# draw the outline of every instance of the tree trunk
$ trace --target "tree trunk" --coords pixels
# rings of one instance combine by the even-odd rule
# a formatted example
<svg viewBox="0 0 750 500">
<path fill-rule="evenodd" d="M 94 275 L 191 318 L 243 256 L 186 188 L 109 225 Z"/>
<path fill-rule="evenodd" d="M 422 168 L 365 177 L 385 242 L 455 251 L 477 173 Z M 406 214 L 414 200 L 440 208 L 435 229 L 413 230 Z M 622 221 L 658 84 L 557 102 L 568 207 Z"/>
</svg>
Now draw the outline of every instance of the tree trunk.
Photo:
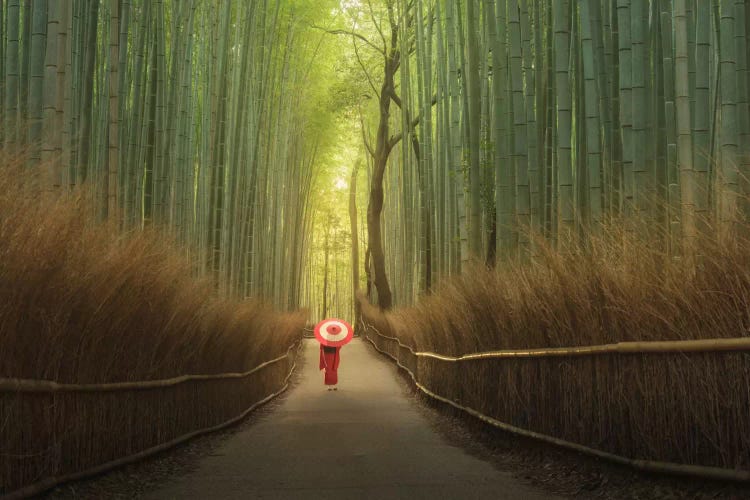
<svg viewBox="0 0 750 500">
<path fill-rule="evenodd" d="M 386 310 L 392 307 L 392 294 L 388 280 L 386 271 L 382 237 L 381 218 L 384 200 L 383 179 L 389 156 L 394 144 L 389 135 L 389 115 L 391 102 L 394 89 L 394 74 L 398 67 L 398 59 L 400 55 L 397 49 L 398 37 L 397 27 L 391 22 L 391 43 L 389 52 L 384 56 L 384 76 L 379 98 L 379 120 L 376 147 L 374 154 L 374 165 L 371 183 L 367 216 L 368 228 L 368 242 L 373 266 L 374 280 L 378 296 L 378 304 L 381 309 Z"/>
</svg>

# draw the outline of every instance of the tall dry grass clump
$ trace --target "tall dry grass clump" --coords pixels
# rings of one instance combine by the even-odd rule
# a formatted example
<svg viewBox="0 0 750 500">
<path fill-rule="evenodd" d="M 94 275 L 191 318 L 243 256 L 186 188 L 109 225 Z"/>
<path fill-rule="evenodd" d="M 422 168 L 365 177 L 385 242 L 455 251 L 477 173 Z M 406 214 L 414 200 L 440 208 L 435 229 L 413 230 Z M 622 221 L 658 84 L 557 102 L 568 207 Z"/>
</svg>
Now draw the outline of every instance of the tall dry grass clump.
<svg viewBox="0 0 750 500">
<path fill-rule="evenodd" d="M 166 234 L 155 229 L 120 236 L 109 225 L 92 223 L 86 202 L 79 195 L 39 202 L 48 195 L 37 192 L 17 168 L 0 169 L 0 377 L 40 379 L 77 383 L 147 380 L 186 374 L 202 374 L 245 371 L 263 361 L 278 356 L 299 336 L 304 319 L 302 313 L 280 314 L 258 300 L 239 301 L 218 296 L 208 281 L 194 278 L 190 264 Z"/>
<path fill-rule="evenodd" d="M 462 354 L 486 350 L 596 345 L 624 341 L 677 340 L 750 336 L 750 240 L 743 236 L 721 238 L 709 232 L 700 235 L 695 244 L 695 258 L 670 257 L 663 251 L 664 243 L 639 233 L 612 227 L 597 236 L 590 236 L 585 245 L 556 250 L 538 239 L 533 259 L 500 264 L 494 271 L 477 264 L 458 277 L 444 281 L 436 290 L 413 307 L 399 309 L 387 315 L 391 326 L 402 340 L 420 349 L 450 354 Z M 750 234 L 750 228 L 737 234 Z"/>
<path fill-rule="evenodd" d="M 447 281 L 415 305 L 384 313 L 364 302 L 364 320 L 385 335 L 393 336 L 418 351 L 431 351 L 452 356 L 494 350 L 602 345 L 617 342 L 732 338 L 749 336 L 750 284 L 750 228 L 739 228 L 732 238 L 706 232 L 698 237 L 689 256 L 671 257 L 663 250 L 664 240 L 613 227 L 587 240 L 585 245 L 556 250 L 537 242 L 533 259 L 502 264 L 493 270 L 478 265 Z M 370 339 L 412 371 L 419 382 L 433 392 L 512 426 L 629 458 L 750 471 L 750 354 L 746 351 L 598 355 L 491 359 L 455 362 L 418 357 L 392 341 L 370 332 Z"/>
<path fill-rule="evenodd" d="M 210 282 L 196 278 L 183 250 L 162 231 L 155 229 L 122 234 L 114 226 L 94 221 L 89 204 L 80 195 L 58 196 L 39 190 L 29 177 L 40 172 L 24 170 L 21 160 L 0 166 L 0 379 L 30 379 L 82 384 L 156 380 L 179 376 L 243 372 L 283 355 L 301 337 L 306 313 L 280 313 L 258 300 L 241 301 L 219 296 Z M 295 359 L 292 350 L 284 358 L 245 378 L 197 380 L 169 387 L 118 391 L 23 392 L 0 387 L 0 496 L 33 483 L 49 486 L 51 478 L 64 477 L 157 447 L 191 433 L 222 424 L 282 388 Z"/>
</svg>

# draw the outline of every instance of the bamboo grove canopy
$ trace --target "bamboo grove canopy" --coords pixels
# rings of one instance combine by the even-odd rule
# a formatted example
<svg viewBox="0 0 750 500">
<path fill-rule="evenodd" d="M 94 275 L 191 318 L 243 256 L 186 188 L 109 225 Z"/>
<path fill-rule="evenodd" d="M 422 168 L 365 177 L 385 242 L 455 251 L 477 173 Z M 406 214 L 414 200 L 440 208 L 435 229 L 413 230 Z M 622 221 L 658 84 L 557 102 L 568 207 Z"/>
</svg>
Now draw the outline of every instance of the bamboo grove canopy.
<svg viewBox="0 0 750 500">
<path fill-rule="evenodd" d="M 441 276 L 458 273 L 470 258 L 486 262 L 534 258 L 539 237 L 554 246 L 587 239 L 604 227 L 639 227 L 674 257 L 681 254 L 698 232 L 713 230 L 730 234 L 747 217 L 750 167 L 749 52 L 750 1 L 742 0 L 520 0 L 416 1 L 400 0 L 386 3 L 349 25 L 373 26 L 375 50 L 352 36 L 362 53 L 381 51 L 386 74 L 371 71 L 374 91 L 390 94 L 389 104 L 382 97 L 377 104 L 391 116 L 369 124 L 372 130 L 386 122 L 391 126 L 389 165 L 384 170 L 383 242 L 386 256 L 381 272 L 392 280 L 397 303 L 411 303 Z M 373 132 L 368 148 L 378 175 L 378 140 Z M 372 265 L 377 294 L 389 281 L 378 282 L 377 262 Z"/>
<path fill-rule="evenodd" d="M 20 150 L 31 158 L 42 193 L 83 186 L 92 195 L 100 218 L 116 218 L 124 230 L 155 225 L 168 228 L 189 248 L 197 270 L 214 276 L 221 289 L 241 295 L 261 295 L 283 307 L 297 307 L 299 283 L 306 245 L 306 226 L 275 221 L 304 221 L 316 157 L 322 137 L 310 123 L 325 121 L 318 117 L 322 97 L 310 91 L 307 81 L 317 77 L 310 65 L 317 49 L 316 41 L 298 39 L 316 2 L 164 0 L 1 0 L 0 5 L 2 140 L 6 151 Z"/>
<path fill-rule="evenodd" d="M 351 229 L 339 218 L 341 241 L 363 240 L 352 256 L 356 267 L 366 265 L 361 283 L 348 262 L 345 280 L 351 288 L 370 286 L 386 306 L 411 302 L 442 276 L 457 273 L 472 259 L 491 262 L 535 256 L 535 234 L 558 246 L 624 220 L 642 221 L 672 255 L 680 254 L 697 232 L 714 228 L 730 233 L 747 217 L 750 161 L 749 0 L 250 0 L 0 0 L 1 141 L 5 149 L 27 152 L 43 193 L 51 193 L 84 184 L 96 201 L 98 214 L 129 230 L 156 223 L 170 228 L 189 247 L 197 268 L 212 275 L 223 290 L 241 295 L 263 295 L 284 308 L 320 302 L 316 292 L 327 277 L 305 265 L 322 251 L 324 218 L 310 198 L 328 178 L 320 166 L 346 148 L 365 161 L 353 213 L 367 223 Z"/>
</svg>

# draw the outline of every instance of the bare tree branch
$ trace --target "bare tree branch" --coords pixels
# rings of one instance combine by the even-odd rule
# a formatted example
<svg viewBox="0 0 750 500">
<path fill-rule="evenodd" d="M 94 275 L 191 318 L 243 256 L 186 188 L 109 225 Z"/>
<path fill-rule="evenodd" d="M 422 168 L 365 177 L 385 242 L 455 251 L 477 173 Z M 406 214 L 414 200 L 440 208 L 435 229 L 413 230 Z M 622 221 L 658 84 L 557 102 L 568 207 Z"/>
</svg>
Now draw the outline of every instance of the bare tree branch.
<svg viewBox="0 0 750 500">
<path fill-rule="evenodd" d="M 377 30 L 380 36 L 383 43 L 383 48 L 387 47 L 386 39 L 383 33 L 381 25 L 378 22 L 374 14 L 372 6 L 371 0 L 367 0 L 367 3 L 371 19 Z"/>
<path fill-rule="evenodd" d="M 392 39 L 394 34 L 398 29 L 398 25 L 396 22 L 394 17 L 393 6 L 391 2 L 387 2 L 387 11 L 388 13 L 389 23 L 391 27 L 392 35 Z M 393 50 L 395 47 L 392 46 L 391 49 Z"/>
<path fill-rule="evenodd" d="M 335 29 L 331 30 L 315 25 L 311 25 L 312 28 L 321 30 L 326 32 L 330 34 L 339 35 L 346 35 L 358 38 L 370 47 L 385 57 L 385 49 L 377 46 L 371 42 L 365 37 L 358 33 L 351 31 L 340 29 Z"/>
<path fill-rule="evenodd" d="M 391 98 L 396 105 L 400 108 L 402 107 L 402 101 L 400 97 L 394 92 L 396 91 L 393 91 L 389 94 L 391 94 Z M 433 94 L 432 100 L 431 101 L 431 105 L 435 105 L 437 102 L 437 94 Z"/>
<path fill-rule="evenodd" d="M 389 149 L 391 149 L 403 139 L 403 135 L 404 131 L 402 131 L 397 134 L 391 136 L 388 142 Z M 421 114 L 415 118 L 410 122 L 409 130 L 413 130 L 421 121 Z M 395 104 L 401 108 L 401 99 L 394 93 L 396 92 L 391 92 L 391 98 Z M 436 104 L 437 100 L 437 95 L 433 95 L 431 102 L 431 106 Z"/>
<path fill-rule="evenodd" d="M 359 116 L 363 141 L 365 147 L 373 159 L 375 155 L 371 145 L 370 144 L 366 133 L 365 126 L 362 113 L 360 108 L 359 112 Z"/>
<path fill-rule="evenodd" d="M 402 103 L 401 98 L 395 93 L 395 89 L 392 93 L 391 91 L 391 98 L 394 102 L 399 108 L 402 108 Z"/>
<path fill-rule="evenodd" d="M 369 73 L 360 56 L 356 40 L 353 36 L 352 41 L 357 61 L 361 68 L 371 88 L 374 92 L 377 97 L 380 98 L 380 93 L 375 86 Z"/>
</svg>

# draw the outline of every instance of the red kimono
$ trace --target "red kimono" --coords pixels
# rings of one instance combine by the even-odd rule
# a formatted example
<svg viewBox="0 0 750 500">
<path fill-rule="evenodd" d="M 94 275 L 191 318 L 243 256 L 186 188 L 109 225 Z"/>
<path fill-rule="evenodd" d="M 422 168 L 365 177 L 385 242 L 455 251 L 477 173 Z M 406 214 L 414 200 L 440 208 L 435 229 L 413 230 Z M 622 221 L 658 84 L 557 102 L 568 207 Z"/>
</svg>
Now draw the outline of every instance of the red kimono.
<svg viewBox="0 0 750 500">
<path fill-rule="evenodd" d="M 340 360 L 340 354 L 339 356 L 340 347 L 329 347 L 321 345 L 320 348 L 320 358 L 319 369 L 321 370 L 325 369 L 325 374 L 324 383 L 327 385 L 337 385 L 337 370 Z"/>
</svg>

